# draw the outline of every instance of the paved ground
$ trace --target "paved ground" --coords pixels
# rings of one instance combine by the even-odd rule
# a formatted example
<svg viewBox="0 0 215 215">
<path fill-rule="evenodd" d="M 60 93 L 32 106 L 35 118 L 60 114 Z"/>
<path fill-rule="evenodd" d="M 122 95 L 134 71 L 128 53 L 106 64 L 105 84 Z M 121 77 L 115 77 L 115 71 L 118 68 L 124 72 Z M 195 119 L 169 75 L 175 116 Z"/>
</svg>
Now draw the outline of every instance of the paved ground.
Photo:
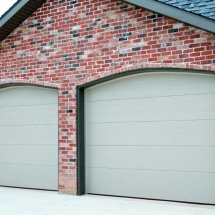
<svg viewBox="0 0 215 215">
<path fill-rule="evenodd" d="M 81 215 L 147 215 L 215 215 L 215 206 L 207 206 L 176 203 L 162 202 L 142 200 L 125 198 L 107 197 L 87 195 L 79 197 L 78 196 L 60 195 L 56 192 L 40 191 L 20 189 L 6 188 L 0 188 L 0 215 L 70 215 L 74 214 Z"/>
</svg>

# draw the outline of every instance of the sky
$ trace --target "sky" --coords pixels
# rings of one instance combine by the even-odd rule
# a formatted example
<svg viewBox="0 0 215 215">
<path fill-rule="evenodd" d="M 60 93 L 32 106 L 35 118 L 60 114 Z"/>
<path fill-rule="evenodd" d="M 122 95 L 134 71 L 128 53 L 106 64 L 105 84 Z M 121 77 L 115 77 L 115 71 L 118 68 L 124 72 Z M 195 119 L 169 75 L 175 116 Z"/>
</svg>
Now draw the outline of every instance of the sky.
<svg viewBox="0 0 215 215">
<path fill-rule="evenodd" d="M 0 7 L 0 17 L 14 4 L 17 0 L 1 0 Z"/>
</svg>

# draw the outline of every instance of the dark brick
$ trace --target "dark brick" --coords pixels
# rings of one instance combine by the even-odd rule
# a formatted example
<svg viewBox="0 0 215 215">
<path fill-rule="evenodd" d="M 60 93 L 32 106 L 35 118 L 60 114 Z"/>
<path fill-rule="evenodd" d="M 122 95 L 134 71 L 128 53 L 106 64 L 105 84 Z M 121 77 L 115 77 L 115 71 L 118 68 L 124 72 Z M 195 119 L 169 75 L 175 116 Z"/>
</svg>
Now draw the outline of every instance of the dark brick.
<svg viewBox="0 0 215 215">
<path fill-rule="evenodd" d="M 62 95 L 67 95 L 68 93 L 68 91 L 64 91 L 63 90 Z"/>
<path fill-rule="evenodd" d="M 73 67 L 79 67 L 79 64 L 73 64 Z"/>
<path fill-rule="evenodd" d="M 67 61 L 71 61 L 72 59 L 72 57 L 68 57 L 70 58 L 66 58 L 63 60 Z"/>
<path fill-rule="evenodd" d="M 80 73 L 79 75 L 75 75 L 75 78 L 82 78 L 82 75 Z"/>
<path fill-rule="evenodd" d="M 69 159 L 70 162 L 76 162 L 76 159 Z"/>
<path fill-rule="evenodd" d="M 135 5 L 134 10 L 138 10 L 142 8 L 140 6 L 136 6 Z"/>
<path fill-rule="evenodd" d="M 62 56 L 63 58 L 68 57 L 68 54 L 63 54 Z"/>
<path fill-rule="evenodd" d="M 125 33 L 123 35 L 124 37 L 131 36 L 133 34 L 130 32 Z"/>
<path fill-rule="evenodd" d="M 213 64 L 215 64 L 215 58 L 213 61 Z"/>
<path fill-rule="evenodd" d="M 137 38 L 142 38 L 147 36 L 147 34 L 142 34 L 137 36 L 139 37 Z"/>
<path fill-rule="evenodd" d="M 178 32 L 178 29 L 170 29 L 169 28 L 168 33 L 173 33 Z"/>
<path fill-rule="evenodd" d="M 66 67 L 64 68 L 71 68 L 73 66 L 69 64 L 64 66 Z"/>
<path fill-rule="evenodd" d="M 122 26 L 116 26 L 115 25 L 114 30 L 122 29 Z"/>
<path fill-rule="evenodd" d="M 75 0 L 71 1 L 70 5 L 71 4 L 76 4 L 77 2 L 78 1 Z"/>
<path fill-rule="evenodd" d="M 18 46 L 16 45 L 12 45 L 11 48 L 16 48 Z"/>
<path fill-rule="evenodd" d="M 127 40 L 127 37 L 123 37 L 118 39 L 120 40 L 118 41 L 123 41 Z"/>
<path fill-rule="evenodd" d="M 35 77 L 39 79 L 43 77 L 41 76 L 37 76 L 38 77 Z"/>
<path fill-rule="evenodd" d="M 57 62 L 56 61 L 55 66 L 60 66 L 61 64 L 61 62 Z"/>
<path fill-rule="evenodd" d="M 89 27 L 84 30 L 89 31 L 93 30 L 93 27 Z"/>
<path fill-rule="evenodd" d="M 37 26 L 37 30 L 39 30 L 43 29 L 43 26 L 39 26 L 38 28 Z"/>
<path fill-rule="evenodd" d="M 73 110 L 67 110 L 66 113 L 73 113 Z"/>
<path fill-rule="evenodd" d="M 101 18 L 97 19 L 94 21 L 97 22 L 101 21 Z"/>
<path fill-rule="evenodd" d="M 21 67 L 20 70 L 26 70 L 26 67 Z"/>
<path fill-rule="evenodd" d="M 84 38 L 86 39 L 93 38 L 93 35 L 88 35 Z"/>
<path fill-rule="evenodd" d="M 162 30 L 162 27 L 157 27 L 152 29 L 154 30 L 152 31 L 158 31 Z"/>
<path fill-rule="evenodd" d="M 137 48 L 132 48 L 132 51 L 137 51 L 141 50 L 141 47 L 135 47 Z"/>
<path fill-rule="evenodd" d="M 60 0 L 59 3 L 64 3 L 66 1 L 64 0 Z"/>
<path fill-rule="evenodd" d="M 75 29 L 74 31 L 70 31 L 70 34 L 76 34 L 77 32 Z"/>
<path fill-rule="evenodd" d="M 81 35 L 78 33 L 74 34 L 73 33 L 73 37 L 79 37 Z"/>
<path fill-rule="evenodd" d="M 123 9 L 128 8 L 128 5 L 126 4 L 122 5 L 118 8 Z"/>
<path fill-rule="evenodd" d="M 109 27 L 109 24 L 106 24 L 102 25 L 102 28 L 106 28 Z"/>
<path fill-rule="evenodd" d="M 78 57 L 80 55 L 84 55 L 84 52 L 77 52 Z"/>
<path fill-rule="evenodd" d="M 153 15 L 147 16 L 147 19 L 152 19 L 157 18 L 157 15 L 155 14 Z"/>
</svg>

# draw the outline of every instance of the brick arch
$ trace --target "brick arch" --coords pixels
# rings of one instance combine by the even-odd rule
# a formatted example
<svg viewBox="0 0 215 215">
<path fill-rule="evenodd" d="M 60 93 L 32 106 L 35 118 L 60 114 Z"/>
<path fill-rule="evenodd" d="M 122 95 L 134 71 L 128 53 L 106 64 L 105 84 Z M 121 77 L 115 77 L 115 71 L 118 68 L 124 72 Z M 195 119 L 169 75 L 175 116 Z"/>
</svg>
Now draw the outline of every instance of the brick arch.
<svg viewBox="0 0 215 215">
<path fill-rule="evenodd" d="M 77 82 L 77 85 L 80 85 L 103 78 L 116 74 L 127 72 L 131 72 L 135 70 L 142 69 L 165 69 L 165 68 L 170 69 L 185 69 L 192 71 L 192 70 L 199 71 L 199 73 L 205 73 L 206 71 L 211 72 L 215 72 L 215 66 L 196 65 L 185 64 L 181 64 L 155 63 L 151 64 L 147 63 L 142 63 L 137 65 L 135 64 L 134 66 L 122 67 L 117 69 L 109 70 L 95 76 L 89 77 L 81 80 Z"/>
<path fill-rule="evenodd" d="M 3 79 L 5 80 L 0 80 L 0 88 L 12 86 L 20 86 L 25 85 L 32 86 L 45 87 L 54 88 L 58 88 L 58 86 L 59 85 L 48 82 L 44 82 L 31 80 L 19 79 Z"/>
</svg>

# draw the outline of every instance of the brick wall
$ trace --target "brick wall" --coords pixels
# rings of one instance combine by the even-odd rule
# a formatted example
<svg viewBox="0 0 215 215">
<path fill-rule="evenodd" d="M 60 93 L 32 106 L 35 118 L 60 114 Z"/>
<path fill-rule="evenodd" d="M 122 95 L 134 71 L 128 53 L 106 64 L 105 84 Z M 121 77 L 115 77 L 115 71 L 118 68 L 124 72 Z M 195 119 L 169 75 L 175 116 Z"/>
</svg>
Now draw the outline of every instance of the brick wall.
<svg viewBox="0 0 215 215">
<path fill-rule="evenodd" d="M 108 75 L 140 68 L 155 67 L 185 68 L 215 71 L 215 35 L 138 7 L 127 4 L 122 1 L 110 0 L 49 0 L 0 44 L 0 84 L 17 82 L 59 87 L 59 93 L 59 192 L 76 194 L 76 86 Z"/>
</svg>

